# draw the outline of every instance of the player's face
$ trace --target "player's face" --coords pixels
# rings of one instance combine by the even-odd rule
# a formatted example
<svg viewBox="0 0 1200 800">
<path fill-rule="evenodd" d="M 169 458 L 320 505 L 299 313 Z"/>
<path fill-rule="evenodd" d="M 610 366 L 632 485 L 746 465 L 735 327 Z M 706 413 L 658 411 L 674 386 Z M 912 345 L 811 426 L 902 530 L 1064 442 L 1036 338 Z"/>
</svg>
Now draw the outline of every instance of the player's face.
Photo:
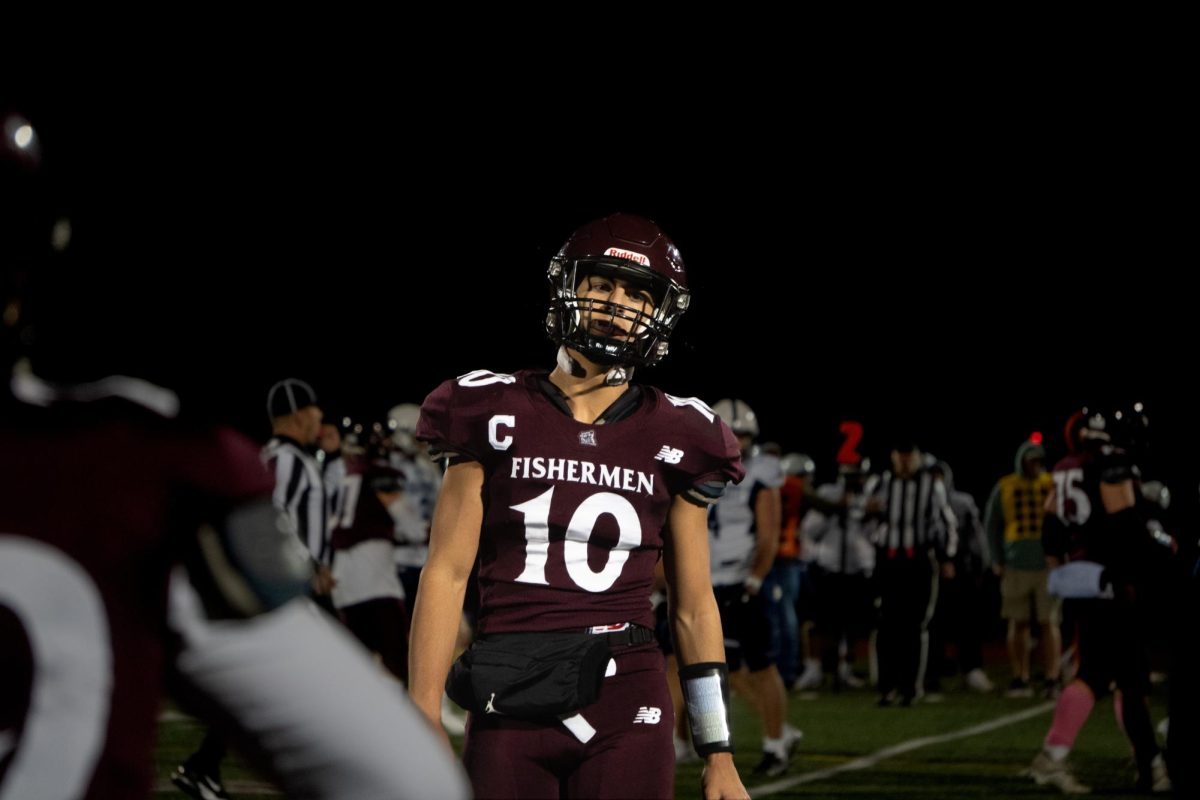
<svg viewBox="0 0 1200 800">
<path fill-rule="evenodd" d="M 1044 460 L 1041 456 L 1028 456 L 1022 460 L 1022 465 L 1025 476 L 1032 479 L 1036 477 L 1045 471 Z"/>
<path fill-rule="evenodd" d="M 323 423 L 319 425 L 318 444 L 323 451 L 330 453 L 335 453 L 341 449 L 341 437 L 340 432 L 337 426 L 330 423 Z"/>
<path fill-rule="evenodd" d="M 920 462 L 920 452 L 916 449 L 906 452 L 892 450 L 891 457 L 894 472 L 899 478 L 907 479 L 916 473 Z"/>
<path fill-rule="evenodd" d="M 376 496 L 385 507 L 391 509 L 393 505 L 399 502 L 403 496 L 403 490 L 395 490 L 393 491 L 377 491 Z"/>
<path fill-rule="evenodd" d="M 580 298 L 612 303 L 592 309 L 583 309 L 581 322 L 591 334 L 609 338 L 628 339 L 643 332 L 645 326 L 637 323 L 639 312 L 648 316 L 653 315 L 654 301 L 649 291 L 623 279 L 600 275 L 588 275 L 583 278 L 575 292 Z"/>
<path fill-rule="evenodd" d="M 297 413 L 301 422 L 302 444 L 309 445 L 316 443 L 319 437 L 323 415 L 322 409 L 315 405 L 311 405 L 301 409 Z"/>
</svg>

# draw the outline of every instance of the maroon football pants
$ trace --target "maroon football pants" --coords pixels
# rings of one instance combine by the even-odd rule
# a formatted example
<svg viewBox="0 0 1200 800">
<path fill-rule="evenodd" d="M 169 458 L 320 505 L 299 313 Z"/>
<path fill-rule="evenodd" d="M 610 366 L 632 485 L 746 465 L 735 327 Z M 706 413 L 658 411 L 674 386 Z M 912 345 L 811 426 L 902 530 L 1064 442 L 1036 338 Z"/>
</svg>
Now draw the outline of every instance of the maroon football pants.
<svg viewBox="0 0 1200 800">
<path fill-rule="evenodd" d="M 500 715 L 471 714 L 463 757 L 477 800 L 516 798 L 558 800 L 562 798 L 673 798 L 674 792 L 673 706 L 665 679 L 663 656 L 654 643 L 614 650 L 617 673 L 605 679 L 598 701 L 578 712 L 596 732 L 586 744 L 562 724 L 511 719 Z"/>
</svg>

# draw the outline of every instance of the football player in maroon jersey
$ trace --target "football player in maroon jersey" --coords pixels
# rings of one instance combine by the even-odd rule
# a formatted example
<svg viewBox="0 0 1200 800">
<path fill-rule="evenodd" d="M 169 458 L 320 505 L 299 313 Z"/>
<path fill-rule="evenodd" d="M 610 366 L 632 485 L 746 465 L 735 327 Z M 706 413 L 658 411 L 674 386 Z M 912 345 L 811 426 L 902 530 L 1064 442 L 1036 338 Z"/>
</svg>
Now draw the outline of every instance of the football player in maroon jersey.
<svg viewBox="0 0 1200 800">
<path fill-rule="evenodd" d="M 393 555 L 396 509 L 403 500 L 405 485 L 403 475 L 389 463 L 390 439 L 385 438 L 385 427 L 377 423 L 362 459 L 353 465 L 343 480 L 343 503 L 331 538 L 334 584 L 332 598 L 342 620 L 356 637 L 380 659 L 385 669 L 402 682 L 407 679 L 407 639 L 408 629 L 403 591 L 394 567 Z"/>
<path fill-rule="evenodd" d="M 43 137 L 37 120 L 0 112 L 0 368 L 13 373 L 0 394 L 0 749 L 0 798 L 148 798 L 153 784 L 153 747 L 162 692 L 171 662 L 193 699 L 231 725 L 289 795 L 311 797 L 465 797 L 466 779 L 395 685 L 382 676 L 363 649 L 325 620 L 302 595 L 310 577 L 309 557 L 270 503 L 271 482 L 254 444 L 233 430 L 186 421 L 174 392 L 120 375 L 82 382 L 43 381 L 20 357 L 28 337 L 30 282 L 44 271 L 107 267 L 121 253 L 96 244 L 94 234 L 124 243 L 94 223 L 98 209 L 68 191 L 85 177 L 71 171 L 47 174 L 43 161 L 71 165 L 69 141 Z M 53 130 L 72 141 L 110 120 L 85 118 Z M 224 797 L 220 784 L 196 788 L 195 796 Z M 90 140 L 78 158 L 104 150 Z M 114 122 L 111 133 L 121 137 L 128 131 Z"/>
<path fill-rule="evenodd" d="M 429 560 L 421 578 L 414 615 L 410 662 L 411 691 L 417 704 L 436 725 L 468 577 L 478 555 L 480 604 L 477 641 L 468 652 L 474 703 L 463 758 L 477 794 L 488 797 L 672 797 L 674 776 L 673 713 L 649 599 L 657 560 L 664 559 L 676 650 L 696 748 L 705 759 L 704 792 L 710 798 L 747 797 L 732 761 L 728 719 L 728 684 L 719 616 L 708 578 L 707 507 L 743 475 L 737 439 L 706 404 L 629 381 L 636 367 L 657 363 L 667 352 L 669 336 L 690 301 L 683 263 L 674 244 L 648 219 L 618 213 L 579 228 L 551 261 L 548 334 L 560 346 L 554 370 L 501 374 L 479 370 L 441 384 L 423 404 L 417 435 L 450 462 L 433 520 Z M 517 689 L 501 683 L 488 693 L 490 675 L 479 675 L 487 646 L 516 638 L 532 647 L 570 633 L 607 640 L 612 654 L 600 663 L 599 699 L 580 705 L 564 700 L 558 714 L 541 716 L 510 697 Z M 537 699 L 562 699 L 551 681 L 532 681 Z"/>
<path fill-rule="evenodd" d="M 1118 712 L 1135 754 L 1140 790 L 1165 791 L 1171 789 L 1164 759 L 1160 753 L 1148 711 L 1149 667 L 1139 597 L 1147 580 L 1155 580 L 1149 569 L 1156 546 L 1136 505 L 1137 466 L 1113 435 L 1113 418 L 1092 408 L 1072 414 L 1065 429 L 1070 452 L 1053 467 L 1054 488 L 1047 501 L 1043 540 L 1049 565 L 1053 566 L 1049 585 L 1053 594 L 1057 578 L 1084 569 L 1091 579 L 1061 593 L 1077 627 L 1078 666 L 1075 679 L 1065 687 L 1057 702 L 1053 723 L 1028 772 L 1040 784 L 1052 784 L 1068 794 L 1090 791 L 1075 776 L 1066 759 L 1095 704 L 1115 684 L 1122 694 Z"/>
</svg>

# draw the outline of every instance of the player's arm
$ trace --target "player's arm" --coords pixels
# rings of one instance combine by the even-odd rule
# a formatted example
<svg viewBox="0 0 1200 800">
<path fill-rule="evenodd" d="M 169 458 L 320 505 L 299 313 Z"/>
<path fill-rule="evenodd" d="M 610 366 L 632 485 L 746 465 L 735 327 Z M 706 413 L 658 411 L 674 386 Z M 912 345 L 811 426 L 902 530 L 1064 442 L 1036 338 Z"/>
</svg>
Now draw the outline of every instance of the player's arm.
<svg viewBox="0 0 1200 800">
<path fill-rule="evenodd" d="M 270 500 L 271 481 L 253 443 L 230 430 L 164 444 L 171 448 L 163 464 L 181 489 L 178 511 L 203 521 L 198 536 L 185 539 L 188 571 L 171 577 L 169 625 L 177 636 L 173 684 L 202 711 L 217 711 L 248 737 L 287 796 L 327 799 L 350 797 L 426 798 L 466 798 L 470 789 L 452 754 L 433 737 L 426 722 L 363 649 L 341 626 L 330 625 L 304 596 L 311 563 L 310 553 Z M 213 609 L 223 621 L 213 623 Z M 406 747 L 394 747 L 398 737 Z"/>
<path fill-rule="evenodd" d="M 1004 514 L 1000 481 L 994 486 L 985 505 L 984 514 L 984 526 L 992 561 L 992 571 L 999 576 L 1003 575 L 1005 568 L 1004 532 L 1006 525 Z"/>
<path fill-rule="evenodd" d="M 801 538 L 812 542 L 821 542 L 827 534 L 830 526 L 830 522 L 839 512 L 828 513 L 818 508 L 814 507 L 805 512 L 799 527 L 799 534 Z M 845 508 L 844 500 L 843 503 L 835 504 L 840 510 Z"/>
<path fill-rule="evenodd" d="M 249 617 L 280 607 L 296 597 L 304 594 L 312 575 L 312 562 L 307 549 L 294 534 L 286 520 L 266 496 L 242 501 L 226 512 L 200 525 L 194 538 L 186 540 L 184 558 L 190 580 L 203 602 L 207 615 L 214 619 Z"/>
<path fill-rule="evenodd" d="M 756 495 L 755 504 L 756 547 L 750 575 L 746 583 L 747 592 L 757 594 L 764 580 L 772 567 L 778 548 L 781 532 L 782 505 L 779 489 L 763 487 Z"/>
<path fill-rule="evenodd" d="M 1065 525 L 1057 513 L 1058 502 L 1057 488 L 1053 486 L 1047 496 L 1043 508 L 1042 542 L 1047 568 L 1053 569 L 1063 564 L 1066 558 L 1067 536 Z"/>
<path fill-rule="evenodd" d="M 664 554 L 664 569 L 668 586 L 668 599 L 674 639 L 681 663 L 724 662 L 724 644 L 719 613 L 712 588 L 709 555 L 709 540 L 706 509 L 676 496 L 670 511 Z"/>
<path fill-rule="evenodd" d="M 440 705 L 445 681 L 451 665 L 465 591 L 477 554 L 483 514 L 482 492 L 484 480 L 484 467 L 477 461 L 468 461 L 451 466 L 446 472 L 433 517 L 428 561 L 422 572 L 413 615 L 409 658 L 410 693 L 416 705 L 436 727 L 440 730 Z"/>
<path fill-rule="evenodd" d="M 221 711 L 254 745 L 254 754 L 287 796 L 331 800 L 349 797 L 398 798 L 469 798 L 469 784 L 449 749 L 437 741 L 426 721 L 364 650 L 342 627 L 329 624 L 307 599 L 300 598 L 254 618 L 211 624 L 186 579 L 179 575 L 171 583 L 171 623 L 182 645 L 174 661 L 174 685 L 182 702 L 192 701 L 200 712 Z"/>
<path fill-rule="evenodd" d="M 272 481 L 253 442 L 227 428 L 193 430 L 163 439 L 164 467 L 172 484 L 180 488 L 177 510 L 181 526 L 191 527 L 196 535 L 182 538 L 182 556 L 191 584 L 197 590 L 208 619 L 252 617 L 282 606 L 307 591 L 313 565 L 310 553 L 283 512 L 271 500 Z"/>
<path fill-rule="evenodd" d="M 749 798 L 734 766 L 728 724 L 728 684 L 724 669 L 724 646 L 720 617 L 711 585 L 707 520 L 707 509 L 677 495 L 670 510 L 664 555 L 664 566 L 668 587 L 669 609 L 675 645 L 681 666 L 681 680 L 692 725 L 694 743 L 706 760 L 702 783 L 705 799 Z M 697 735 L 699 724 L 708 734 Z M 700 720 L 702 706 L 706 720 Z"/>
<path fill-rule="evenodd" d="M 1134 477 L 1136 469 L 1126 452 L 1115 450 L 1102 456 L 1099 489 L 1100 499 L 1105 512 L 1103 524 L 1105 536 L 1116 545 L 1117 551 L 1122 553 L 1122 557 L 1108 566 L 1107 577 L 1116 585 L 1136 582 L 1145 576 L 1151 540 L 1147 533 L 1144 519 L 1137 506 Z"/>
<path fill-rule="evenodd" d="M 958 526 L 959 522 L 951 506 L 944 484 L 935 481 L 930 495 L 932 506 L 932 518 L 935 547 L 942 577 L 946 579 L 953 579 L 955 575 L 955 558 L 958 554 L 959 540 Z"/>
</svg>

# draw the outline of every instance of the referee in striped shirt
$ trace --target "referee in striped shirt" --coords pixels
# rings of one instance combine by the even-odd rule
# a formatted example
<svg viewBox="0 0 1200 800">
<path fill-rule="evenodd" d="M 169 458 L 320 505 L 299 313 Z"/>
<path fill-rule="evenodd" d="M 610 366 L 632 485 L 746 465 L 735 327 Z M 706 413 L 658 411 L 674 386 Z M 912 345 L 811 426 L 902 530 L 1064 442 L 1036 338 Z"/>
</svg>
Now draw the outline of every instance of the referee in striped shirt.
<svg viewBox="0 0 1200 800">
<path fill-rule="evenodd" d="M 320 464 L 312 452 L 318 440 L 323 413 L 318 405 L 315 393 L 309 384 L 293 377 L 277 382 L 268 392 L 267 405 L 272 425 L 272 437 L 262 451 L 262 458 L 275 479 L 274 505 L 283 512 L 310 553 L 314 563 L 314 593 L 319 604 L 330 607 L 329 596 L 332 589 L 331 560 L 327 495 Z"/>
<path fill-rule="evenodd" d="M 880 615 L 877 642 L 881 707 L 897 701 L 907 707 L 915 700 L 923 683 L 928 649 L 928 625 L 936 604 L 939 571 L 946 578 L 953 577 L 953 558 L 957 548 L 956 524 L 942 484 L 934 480 L 918 447 L 911 439 L 898 441 L 891 453 L 892 469 L 884 472 L 870 500 L 869 509 L 878 521 L 875 580 L 880 601 Z"/>
</svg>

